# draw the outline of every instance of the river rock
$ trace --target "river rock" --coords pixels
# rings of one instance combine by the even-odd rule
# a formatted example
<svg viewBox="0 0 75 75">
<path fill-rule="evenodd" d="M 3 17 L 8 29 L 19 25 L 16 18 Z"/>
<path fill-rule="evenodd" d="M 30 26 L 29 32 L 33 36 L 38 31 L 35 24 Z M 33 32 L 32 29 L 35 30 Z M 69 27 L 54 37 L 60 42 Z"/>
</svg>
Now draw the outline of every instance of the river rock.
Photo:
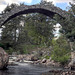
<svg viewBox="0 0 75 75">
<path fill-rule="evenodd" d="M 36 60 L 38 61 L 34 61 L 33 64 L 41 64 L 41 60 Z"/>
<path fill-rule="evenodd" d="M 4 49 L 0 47 L 0 69 L 3 69 L 7 67 L 9 58 L 8 54 L 4 51 Z"/>
<path fill-rule="evenodd" d="M 34 55 L 34 56 L 31 57 L 31 61 L 37 61 L 39 58 L 38 57 Z"/>
<path fill-rule="evenodd" d="M 25 58 L 25 60 L 30 61 L 31 61 L 31 59 L 34 55 L 32 53 L 31 55 L 27 55 Z"/>
<path fill-rule="evenodd" d="M 75 70 L 75 58 L 73 59 L 72 59 L 70 63 L 68 65 L 69 68 L 71 68 L 71 70 Z"/>
<path fill-rule="evenodd" d="M 42 63 L 46 63 L 47 60 L 44 58 L 42 61 Z"/>
</svg>

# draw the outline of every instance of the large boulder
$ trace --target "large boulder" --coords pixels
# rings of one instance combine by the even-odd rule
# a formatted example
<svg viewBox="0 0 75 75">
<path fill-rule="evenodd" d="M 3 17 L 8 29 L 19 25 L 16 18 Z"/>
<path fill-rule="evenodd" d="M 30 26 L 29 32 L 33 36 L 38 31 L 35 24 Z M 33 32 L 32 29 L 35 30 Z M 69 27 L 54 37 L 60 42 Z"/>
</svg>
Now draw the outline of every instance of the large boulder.
<svg viewBox="0 0 75 75">
<path fill-rule="evenodd" d="M 8 54 L 4 51 L 4 49 L 0 47 L 0 69 L 2 69 L 6 68 L 8 64 L 9 58 Z"/>
</svg>

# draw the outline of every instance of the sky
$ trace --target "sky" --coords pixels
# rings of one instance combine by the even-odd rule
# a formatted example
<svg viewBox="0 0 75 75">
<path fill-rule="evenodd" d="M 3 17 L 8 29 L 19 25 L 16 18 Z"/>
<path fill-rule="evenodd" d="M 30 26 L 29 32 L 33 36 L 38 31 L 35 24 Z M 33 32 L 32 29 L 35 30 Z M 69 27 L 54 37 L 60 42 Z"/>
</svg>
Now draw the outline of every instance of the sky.
<svg viewBox="0 0 75 75">
<path fill-rule="evenodd" d="M 41 2 L 41 0 L 0 0 L 0 13 L 4 10 L 7 5 L 9 4 L 9 5 L 13 3 L 19 4 L 20 3 L 25 3 L 27 5 L 33 5 Z M 71 0 L 44 0 L 48 2 L 50 1 L 53 2 L 54 5 L 61 8 L 61 9 L 66 10 L 66 7 L 69 6 L 69 2 L 73 2 L 72 3 L 74 2 Z"/>
</svg>

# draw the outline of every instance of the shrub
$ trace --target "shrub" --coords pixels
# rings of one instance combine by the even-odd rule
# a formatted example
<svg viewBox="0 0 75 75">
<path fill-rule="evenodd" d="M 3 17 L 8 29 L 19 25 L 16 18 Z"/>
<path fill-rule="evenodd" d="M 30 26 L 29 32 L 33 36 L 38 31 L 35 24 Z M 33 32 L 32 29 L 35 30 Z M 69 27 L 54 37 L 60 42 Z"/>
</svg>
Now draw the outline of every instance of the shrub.
<svg viewBox="0 0 75 75">
<path fill-rule="evenodd" d="M 51 57 L 47 55 L 46 54 L 45 58 L 48 59 Z"/>
<path fill-rule="evenodd" d="M 9 49 L 5 51 L 9 54 L 12 54 L 14 51 L 14 49 L 10 47 L 9 48 Z"/>
<path fill-rule="evenodd" d="M 69 44 L 66 39 L 67 38 L 61 37 L 57 40 L 52 40 L 53 48 L 53 50 L 51 56 L 54 61 L 59 62 L 64 65 L 65 64 L 67 63 L 70 57 L 70 48 Z"/>
</svg>

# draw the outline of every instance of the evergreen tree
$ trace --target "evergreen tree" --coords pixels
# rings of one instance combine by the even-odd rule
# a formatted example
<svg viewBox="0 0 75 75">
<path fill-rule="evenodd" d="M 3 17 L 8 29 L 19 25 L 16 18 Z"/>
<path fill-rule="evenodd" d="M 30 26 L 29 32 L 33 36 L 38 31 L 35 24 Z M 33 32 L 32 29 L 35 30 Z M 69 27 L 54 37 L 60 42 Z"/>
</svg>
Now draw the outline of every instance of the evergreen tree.
<svg viewBox="0 0 75 75">
<path fill-rule="evenodd" d="M 1 39 L 2 43 L 5 45 L 9 44 L 9 47 L 11 45 L 14 49 L 17 43 L 18 37 L 22 27 L 20 23 L 21 23 L 21 20 L 22 22 L 24 18 L 21 14 L 21 16 L 16 16 L 18 17 L 14 18 L 6 23 L 4 26 L 3 30 L 2 28 L 2 32 L 1 36 L 2 34 Z M 18 5 L 15 4 L 11 4 L 9 7 L 8 5 L 4 11 L 6 14 L 8 12 L 8 8 L 10 10 L 16 6 Z M 17 31 L 18 31 L 18 32 L 17 33 Z"/>
<path fill-rule="evenodd" d="M 60 36 L 57 40 L 52 40 L 53 50 L 51 56 L 54 61 L 59 62 L 63 65 L 68 62 L 68 61 L 70 57 L 70 48 L 69 44 L 67 40 L 64 36 Z"/>
<path fill-rule="evenodd" d="M 66 36 L 70 44 L 71 50 L 73 50 L 73 48 L 71 47 L 73 47 L 71 42 L 75 42 L 75 5 L 70 3 L 71 7 L 70 6 L 67 14 L 70 16 L 68 16 L 64 19 L 62 19 L 57 15 L 55 15 L 54 19 L 56 19 L 56 21 L 60 23 L 62 27 L 60 30 L 60 32 Z M 61 19 L 61 20 L 60 21 L 60 19 Z"/>
<path fill-rule="evenodd" d="M 30 37 L 32 41 L 35 41 L 32 43 L 39 44 L 43 44 L 43 43 L 47 44 L 49 41 L 50 40 L 52 39 L 53 35 L 53 21 L 48 17 L 44 15 L 36 13 L 37 14 L 32 14 L 31 16 L 31 14 L 28 16 L 27 17 L 26 20 L 29 16 L 29 20 L 28 21 L 27 23 L 27 20 L 26 21 L 25 25 L 25 29 L 29 30 L 28 31 L 29 37 Z"/>
<path fill-rule="evenodd" d="M 54 21 L 49 17 L 42 14 L 36 13 L 35 14 L 31 13 L 32 14 L 22 15 L 18 16 L 9 21 L 5 24 L 3 29 L 2 30 L 1 43 L 4 44 L 6 49 L 9 49 L 7 48 L 12 47 L 14 50 L 23 50 L 23 46 L 30 45 L 43 45 L 50 46 L 50 43 L 53 37 L 53 26 L 54 22 L 53 24 Z M 5 8 L 4 13 L 8 13 L 11 9 L 19 5 L 14 4 L 11 4 L 10 6 L 8 5 L 6 9 Z M 24 51 L 20 51 L 22 52 Z"/>
</svg>

